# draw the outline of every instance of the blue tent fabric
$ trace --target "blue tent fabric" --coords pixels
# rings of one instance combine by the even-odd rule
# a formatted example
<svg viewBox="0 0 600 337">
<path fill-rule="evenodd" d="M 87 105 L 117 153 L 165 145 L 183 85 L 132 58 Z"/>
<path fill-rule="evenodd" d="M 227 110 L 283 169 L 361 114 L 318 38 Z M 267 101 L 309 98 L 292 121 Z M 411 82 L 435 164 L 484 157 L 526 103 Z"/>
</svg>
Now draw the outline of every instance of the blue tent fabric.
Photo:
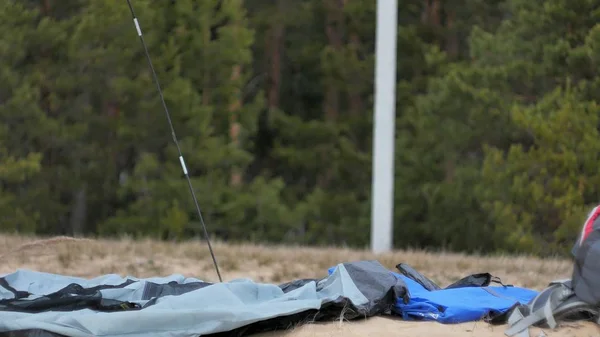
<svg viewBox="0 0 600 337">
<path fill-rule="evenodd" d="M 516 306 L 520 304 L 526 304 L 536 296 L 538 292 L 530 289 L 510 286 L 465 287 L 448 289 L 428 290 L 409 277 L 390 271 L 396 278 L 400 279 L 406 284 L 409 294 L 409 300 L 406 304 L 401 299 L 397 301 L 393 312 L 407 320 L 428 320 L 446 324 L 462 323 L 479 320 L 488 317 L 496 317 L 507 313 Z M 336 267 L 331 267 L 328 273 L 332 273 Z"/>
<path fill-rule="evenodd" d="M 478 320 L 487 317 L 502 315 L 519 304 L 526 304 L 538 294 L 536 291 L 524 288 L 516 287 L 489 286 L 485 287 L 469 287 L 429 291 L 423 288 L 417 283 L 401 275 L 396 275 L 407 283 L 410 295 L 410 300 L 409 304 L 397 303 L 395 310 L 407 320 L 416 319 L 434 320 L 443 323 L 459 323 Z"/>
</svg>

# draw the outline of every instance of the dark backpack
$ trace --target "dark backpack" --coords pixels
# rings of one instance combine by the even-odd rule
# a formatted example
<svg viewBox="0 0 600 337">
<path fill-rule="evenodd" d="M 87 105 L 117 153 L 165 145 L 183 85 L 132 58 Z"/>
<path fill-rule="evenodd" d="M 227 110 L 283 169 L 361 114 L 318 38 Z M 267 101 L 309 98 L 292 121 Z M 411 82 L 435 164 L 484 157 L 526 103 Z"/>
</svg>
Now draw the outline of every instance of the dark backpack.
<svg viewBox="0 0 600 337">
<path fill-rule="evenodd" d="M 596 206 L 590 213 L 572 250 L 574 258 L 574 267 L 572 277 L 572 286 L 575 293 L 580 299 L 593 305 L 600 305 L 600 214 L 600 206 Z"/>
<path fill-rule="evenodd" d="M 509 327 L 504 334 L 508 336 L 529 336 L 528 327 L 533 326 L 556 328 L 557 321 L 570 320 L 591 320 L 599 322 L 600 296 L 600 206 L 596 206 L 588 215 L 572 251 L 574 259 L 574 265 L 571 279 L 551 282 L 549 286 L 541 292 L 527 305 L 516 307 L 509 317 L 508 322 Z"/>
</svg>

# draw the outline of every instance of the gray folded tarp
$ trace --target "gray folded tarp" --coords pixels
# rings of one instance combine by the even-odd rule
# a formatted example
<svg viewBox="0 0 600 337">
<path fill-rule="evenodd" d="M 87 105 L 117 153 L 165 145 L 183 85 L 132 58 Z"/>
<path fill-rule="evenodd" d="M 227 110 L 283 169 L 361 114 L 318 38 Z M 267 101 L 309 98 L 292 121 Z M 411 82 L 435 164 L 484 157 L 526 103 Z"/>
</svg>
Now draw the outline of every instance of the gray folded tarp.
<svg viewBox="0 0 600 337">
<path fill-rule="evenodd" d="M 263 322 L 259 329 L 267 330 L 280 325 L 278 321 L 304 313 L 311 313 L 317 317 L 328 318 L 344 315 L 348 318 L 366 317 L 389 312 L 399 297 L 407 300 L 407 292 L 405 284 L 376 261 L 362 261 L 353 263 L 339 264 L 332 274 L 322 279 L 314 280 L 300 280 L 282 285 L 256 283 L 248 279 L 213 284 L 179 275 L 142 279 L 131 277 L 123 278 L 117 275 L 105 275 L 91 280 L 24 270 L 0 277 L 0 333 L 14 336 L 19 330 L 24 337 L 40 331 L 60 336 L 164 336 L 175 337 L 208 335 L 223 332 L 231 332 Z"/>
</svg>

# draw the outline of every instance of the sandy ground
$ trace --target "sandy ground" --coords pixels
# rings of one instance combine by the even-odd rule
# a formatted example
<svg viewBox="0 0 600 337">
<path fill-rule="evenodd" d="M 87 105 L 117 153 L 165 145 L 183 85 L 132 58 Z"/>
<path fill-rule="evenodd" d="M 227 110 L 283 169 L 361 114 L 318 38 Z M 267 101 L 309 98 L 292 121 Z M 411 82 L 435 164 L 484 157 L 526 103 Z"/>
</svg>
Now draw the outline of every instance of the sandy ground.
<svg viewBox="0 0 600 337">
<path fill-rule="evenodd" d="M 254 335 L 258 337 L 273 337 L 277 336 L 288 337 L 379 337 L 395 336 L 418 337 L 506 337 L 504 334 L 505 326 L 494 326 L 481 322 L 477 322 L 452 325 L 445 325 L 432 322 L 408 322 L 393 318 L 381 317 L 376 317 L 365 320 L 348 322 L 320 323 L 307 324 L 285 332 L 275 332 Z M 597 324 L 586 322 L 573 322 L 553 330 L 549 329 L 531 328 L 530 337 L 546 336 L 551 337 L 593 337 L 600 336 L 600 328 Z"/>
<path fill-rule="evenodd" d="M 443 287 L 463 277 L 474 273 L 487 272 L 500 278 L 506 284 L 541 290 L 551 281 L 570 277 L 572 269 L 571 261 L 563 259 L 541 259 L 525 256 L 477 256 L 453 253 L 401 250 L 386 254 L 374 255 L 368 251 L 333 248 L 316 248 L 254 245 L 248 244 L 234 245 L 214 242 L 213 246 L 224 281 L 240 278 L 249 278 L 258 282 L 280 283 L 299 278 L 319 278 L 325 276 L 328 268 L 339 263 L 369 259 L 375 259 L 393 271 L 398 263 L 408 264 Z M 17 269 L 26 269 L 84 277 L 91 277 L 111 273 L 139 277 L 162 276 L 177 274 L 213 282 L 218 280 L 206 244 L 198 241 L 182 242 L 160 242 L 149 240 L 136 241 L 126 238 L 115 240 L 102 240 L 63 238 L 46 239 L 12 235 L 0 236 L 0 274 L 13 272 Z M 285 336 L 290 337 L 369 336 L 383 337 L 392 336 L 458 337 L 477 336 L 485 337 L 504 336 L 505 326 L 492 326 L 483 322 L 477 322 L 455 325 L 444 325 L 433 322 L 408 322 L 393 318 L 375 317 L 367 320 L 306 324 L 289 330 L 255 335 L 259 337 Z M 544 336 L 600 337 L 600 326 L 594 323 L 576 322 L 565 324 L 555 330 L 543 329 Z M 541 329 L 533 328 L 530 337 L 540 337 Z"/>
</svg>

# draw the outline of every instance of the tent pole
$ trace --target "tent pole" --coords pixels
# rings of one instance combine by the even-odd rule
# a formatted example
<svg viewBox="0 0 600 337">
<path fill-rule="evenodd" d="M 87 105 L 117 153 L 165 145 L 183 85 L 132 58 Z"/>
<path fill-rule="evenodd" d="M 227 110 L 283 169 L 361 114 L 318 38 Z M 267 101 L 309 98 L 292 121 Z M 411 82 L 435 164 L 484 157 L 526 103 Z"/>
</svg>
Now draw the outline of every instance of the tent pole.
<svg viewBox="0 0 600 337">
<path fill-rule="evenodd" d="M 179 154 L 179 160 L 183 173 L 186 178 L 190 192 L 204 232 L 205 239 L 207 243 L 219 281 L 223 282 L 216 258 L 211 244 L 209 236 L 195 192 L 189 174 L 173 125 L 170 114 L 167 107 L 160 84 L 145 42 L 139 22 L 136 16 L 130 0 L 127 0 L 134 24 L 144 50 L 148 64 L 153 76 L 163 107 L 171 132 L 171 136 Z"/>
</svg>

